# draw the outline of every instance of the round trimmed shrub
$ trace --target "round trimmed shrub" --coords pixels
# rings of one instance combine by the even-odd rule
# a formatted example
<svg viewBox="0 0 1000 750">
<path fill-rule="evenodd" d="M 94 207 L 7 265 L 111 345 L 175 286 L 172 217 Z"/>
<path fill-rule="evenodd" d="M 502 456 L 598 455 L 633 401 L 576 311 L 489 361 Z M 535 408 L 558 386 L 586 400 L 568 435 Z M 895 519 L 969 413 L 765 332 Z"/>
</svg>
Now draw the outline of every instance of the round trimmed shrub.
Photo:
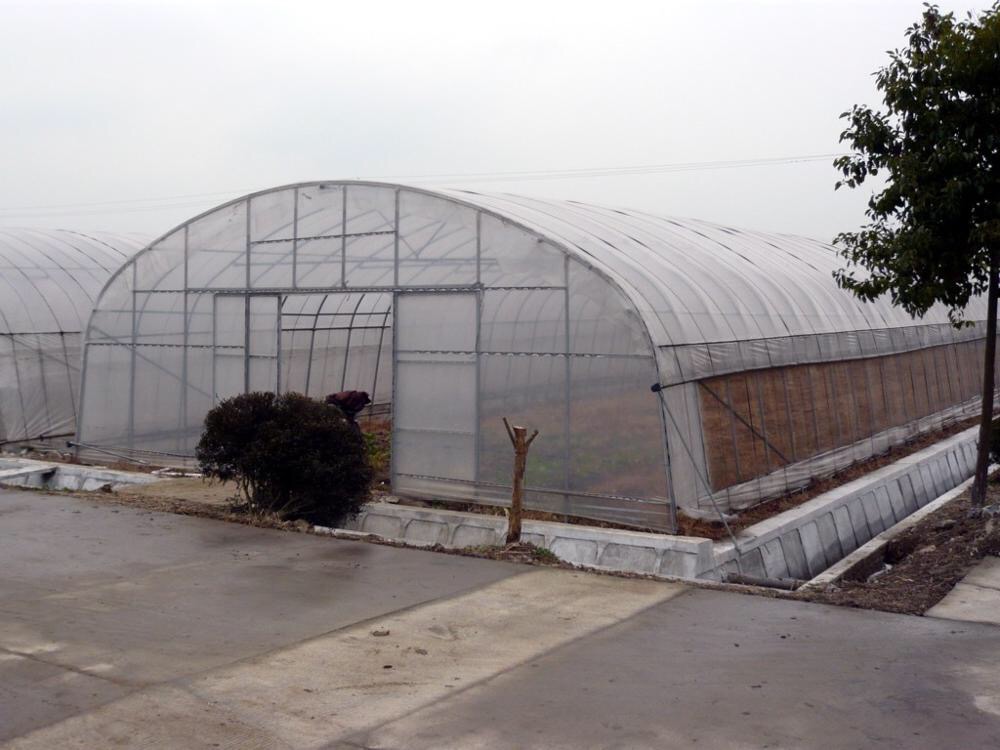
<svg viewBox="0 0 1000 750">
<path fill-rule="evenodd" d="M 297 393 L 277 395 L 267 392 L 252 392 L 224 400 L 208 413 L 196 454 L 202 472 L 205 476 L 236 483 L 243 509 L 251 512 L 272 513 L 283 519 L 303 519 L 315 524 L 334 526 L 357 513 L 368 498 L 372 472 L 367 460 L 364 439 L 358 428 L 336 407 Z"/>
</svg>

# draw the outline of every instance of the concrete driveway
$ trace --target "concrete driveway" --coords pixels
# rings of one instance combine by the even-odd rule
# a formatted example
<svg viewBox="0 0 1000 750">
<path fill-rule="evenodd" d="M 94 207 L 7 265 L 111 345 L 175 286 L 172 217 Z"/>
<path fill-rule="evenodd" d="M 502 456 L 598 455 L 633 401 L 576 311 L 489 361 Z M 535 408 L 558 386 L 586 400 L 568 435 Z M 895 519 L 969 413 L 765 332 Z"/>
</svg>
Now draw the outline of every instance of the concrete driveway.
<svg viewBox="0 0 1000 750">
<path fill-rule="evenodd" d="M 9 748 L 134 747 L 195 748 L 818 747 L 1000 747 L 1000 627 L 866 612 L 552 569 L 536 568 L 254 528 L 38 493 L 0 491 L 0 743 Z"/>
</svg>

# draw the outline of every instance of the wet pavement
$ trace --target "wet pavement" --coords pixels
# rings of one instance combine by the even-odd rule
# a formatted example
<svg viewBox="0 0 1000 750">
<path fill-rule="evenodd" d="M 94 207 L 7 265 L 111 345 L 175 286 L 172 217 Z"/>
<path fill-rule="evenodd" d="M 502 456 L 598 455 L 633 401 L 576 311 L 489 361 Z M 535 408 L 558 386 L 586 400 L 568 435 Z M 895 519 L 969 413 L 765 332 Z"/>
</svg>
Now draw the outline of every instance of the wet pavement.
<svg viewBox="0 0 1000 750">
<path fill-rule="evenodd" d="M 0 741 L 130 693 L 136 689 L 190 675 L 279 648 L 397 610 L 455 595 L 524 571 L 514 565 L 264 529 L 199 518 L 151 512 L 45 493 L 0 490 Z"/>
<path fill-rule="evenodd" d="M 700 747 L 723 748 L 1000 747 L 1000 627 L 862 611 L 563 570 L 531 567 L 263 529 L 38 493 L 0 491 L 0 745 L 11 748 L 114 747 L 212 748 L 629 748 Z"/>
</svg>

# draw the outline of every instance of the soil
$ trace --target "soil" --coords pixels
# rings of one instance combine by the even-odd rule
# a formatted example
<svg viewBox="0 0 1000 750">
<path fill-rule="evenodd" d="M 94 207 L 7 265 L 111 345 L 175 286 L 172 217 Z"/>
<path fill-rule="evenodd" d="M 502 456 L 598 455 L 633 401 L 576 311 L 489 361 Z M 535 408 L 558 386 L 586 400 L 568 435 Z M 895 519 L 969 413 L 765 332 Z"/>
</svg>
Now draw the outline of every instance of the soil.
<svg viewBox="0 0 1000 750">
<path fill-rule="evenodd" d="M 1000 555 L 1000 517 L 974 516 L 970 513 L 970 497 L 966 492 L 891 541 L 886 547 L 884 561 L 889 567 L 880 567 L 875 560 L 876 573 L 862 580 L 844 580 L 823 590 L 796 592 L 796 598 L 832 604 L 910 614 L 922 614 L 936 604 L 986 555 Z M 987 505 L 1000 502 L 1000 486 L 994 482 L 988 488 Z M 859 575 L 866 576 L 870 568 Z"/>
<path fill-rule="evenodd" d="M 218 482 L 204 479 L 200 477 L 170 479 L 142 485 L 122 486 L 114 493 L 123 498 L 132 498 L 152 501 L 161 500 L 175 500 L 228 508 L 237 494 L 236 484 L 229 482 Z"/>
</svg>

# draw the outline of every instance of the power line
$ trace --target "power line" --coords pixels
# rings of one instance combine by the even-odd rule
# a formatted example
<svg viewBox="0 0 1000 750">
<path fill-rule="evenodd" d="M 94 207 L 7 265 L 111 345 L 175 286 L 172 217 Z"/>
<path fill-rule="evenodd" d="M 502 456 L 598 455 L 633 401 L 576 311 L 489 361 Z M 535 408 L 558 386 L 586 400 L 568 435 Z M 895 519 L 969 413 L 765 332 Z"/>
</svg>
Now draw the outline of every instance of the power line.
<svg viewBox="0 0 1000 750">
<path fill-rule="evenodd" d="M 125 214 L 188 207 L 193 208 L 206 206 L 206 200 L 155 204 L 144 206 L 136 206 L 97 208 L 79 210 L 36 212 L 24 214 L 6 214 L 1 212 L 7 209 L 0 209 L 0 220 L 44 218 L 66 216 L 82 216 L 101 215 L 113 213 L 118 214 Z M 232 193 L 227 191 L 216 195 L 224 195 L 236 197 L 250 191 Z"/>
<path fill-rule="evenodd" d="M 0 211 L 53 209 L 68 208 L 84 208 L 124 204 L 146 203 L 154 201 L 180 200 L 233 194 L 235 192 L 249 192 L 249 190 L 242 191 L 221 191 L 209 193 L 188 194 L 169 196 L 163 196 L 155 198 L 124 199 L 87 203 L 53 204 L 0 208 Z"/>
<path fill-rule="evenodd" d="M 390 175 L 360 178 L 375 181 L 433 182 L 438 184 L 469 183 L 526 182 L 545 180 L 595 178 L 771 166 L 822 161 L 835 158 L 843 154 L 829 153 L 752 159 L 723 160 L 582 168 L 558 170 L 538 170 L 401 175 Z M 191 199 L 204 199 L 222 196 L 239 196 L 253 191 L 247 188 L 223 191 L 84 203 L 54 204 L 0 208 L 0 219 L 41 218 L 71 215 L 80 216 L 114 213 L 131 213 L 176 208 L 202 206 L 207 201 Z"/>
<path fill-rule="evenodd" d="M 447 173 L 428 175 L 391 175 L 392 179 L 409 180 L 431 180 L 470 179 L 474 181 L 523 181 L 535 179 L 557 179 L 596 176 L 609 176 L 732 168 L 750 167 L 820 161 L 840 157 L 840 153 L 821 154 L 755 159 L 710 161 L 576 169 L 556 170 L 467 173 Z M 377 179 L 389 179 L 382 177 Z"/>
</svg>

